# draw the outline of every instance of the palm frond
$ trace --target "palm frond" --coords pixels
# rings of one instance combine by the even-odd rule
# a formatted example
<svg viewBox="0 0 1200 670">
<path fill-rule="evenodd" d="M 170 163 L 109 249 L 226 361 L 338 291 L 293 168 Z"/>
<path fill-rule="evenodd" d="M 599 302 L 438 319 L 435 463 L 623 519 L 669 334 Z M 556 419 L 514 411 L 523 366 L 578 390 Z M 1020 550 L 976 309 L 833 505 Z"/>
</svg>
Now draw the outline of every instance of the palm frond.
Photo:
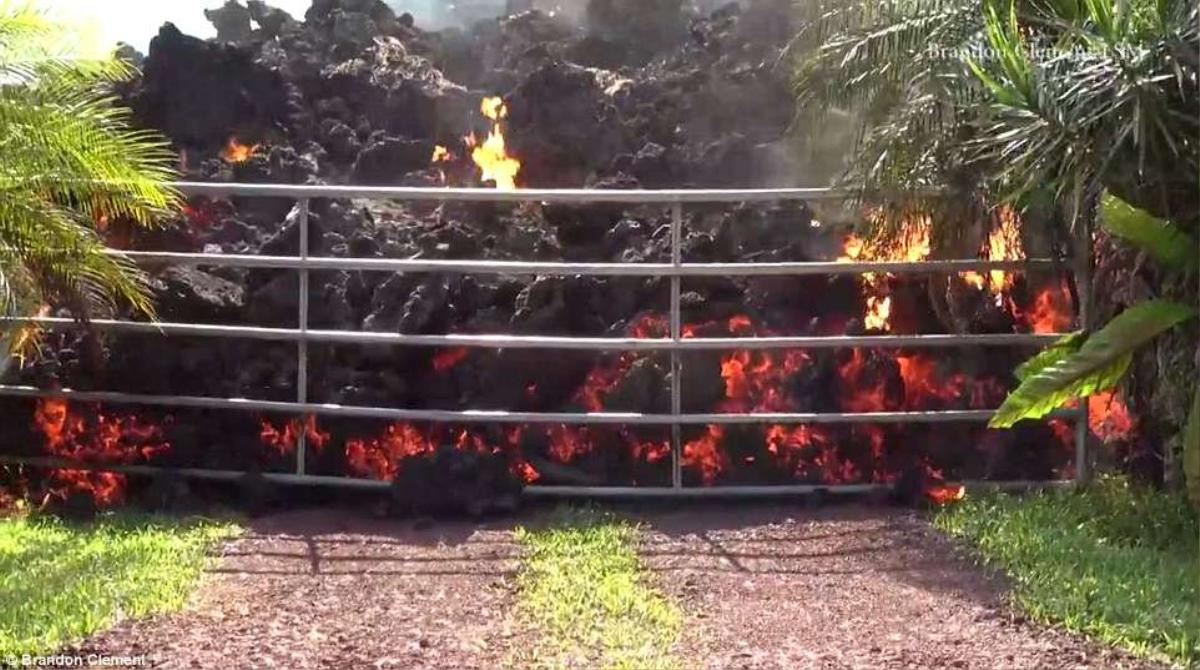
<svg viewBox="0 0 1200 670">
<path fill-rule="evenodd" d="M 1172 223 L 1158 218 L 1121 200 L 1112 194 L 1106 194 L 1101 203 L 1100 223 L 1108 232 L 1138 247 L 1167 268 L 1182 272 L 1193 272 L 1200 266 L 1199 242 L 1190 235 Z"/>
<path fill-rule="evenodd" d="M 1135 305 L 1116 317 L 1103 328 L 1092 335 L 1075 351 L 1049 361 L 1045 359 L 1032 367 L 1017 388 L 1011 392 L 988 424 L 995 428 L 1008 428 L 1020 420 L 1042 417 L 1071 399 L 1114 387 L 1128 370 L 1134 351 L 1160 334 L 1197 315 L 1193 306 L 1162 300 L 1153 300 Z"/>
<path fill-rule="evenodd" d="M 130 65 L 112 58 L 77 58 L 67 32 L 30 5 L 0 1 L 0 141 L 0 316 L 23 318 L 45 306 L 66 307 L 75 318 L 86 319 L 96 314 L 112 314 L 126 307 L 154 316 L 145 274 L 125 257 L 110 253 L 98 231 L 103 220 L 114 219 L 151 226 L 163 211 L 178 206 L 181 197 L 166 184 L 174 175 L 169 145 L 159 134 L 131 128 L 129 111 L 120 107 L 111 92 L 113 84 L 134 75 Z M 25 339 L 10 332 L 0 334 L 7 346 L 14 346 Z"/>
</svg>

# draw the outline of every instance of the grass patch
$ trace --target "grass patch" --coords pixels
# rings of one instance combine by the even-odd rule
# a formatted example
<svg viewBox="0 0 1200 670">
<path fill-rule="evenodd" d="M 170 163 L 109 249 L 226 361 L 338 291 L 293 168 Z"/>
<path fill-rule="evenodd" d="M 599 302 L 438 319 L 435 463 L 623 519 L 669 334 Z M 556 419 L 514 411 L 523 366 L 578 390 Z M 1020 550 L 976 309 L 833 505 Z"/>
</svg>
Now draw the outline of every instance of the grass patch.
<svg viewBox="0 0 1200 670">
<path fill-rule="evenodd" d="M 1015 604 L 1040 621 L 1057 624 L 1145 656 L 1162 657 L 1189 666 L 1200 662 L 1200 519 L 1181 497 L 1158 491 L 1140 489 L 1118 479 L 1104 479 L 1081 491 L 1048 491 L 1019 496 L 991 493 L 970 496 L 962 503 L 937 512 L 935 525 L 974 544 L 986 563 L 1001 567 L 1013 579 Z"/>
<path fill-rule="evenodd" d="M 0 518 L 0 659 L 12 655 L 53 653 L 68 644 L 119 620 L 181 607 L 204 566 L 206 551 L 216 540 L 234 533 L 233 525 L 204 520 L 112 513 L 86 524 L 68 523 L 51 517 L 19 516 Z"/>
<path fill-rule="evenodd" d="M 669 653 L 681 630 L 682 615 L 673 602 L 647 584 L 647 576 L 636 553 L 637 527 L 610 515 L 592 511 L 569 510 L 559 513 L 552 524 L 542 529 L 518 529 L 517 537 L 527 552 L 519 582 L 520 590 L 519 614 L 543 634 L 539 648 L 527 651 L 519 663 L 539 667 L 580 667 L 647 670 L 676 667 Z"/>
</svg>

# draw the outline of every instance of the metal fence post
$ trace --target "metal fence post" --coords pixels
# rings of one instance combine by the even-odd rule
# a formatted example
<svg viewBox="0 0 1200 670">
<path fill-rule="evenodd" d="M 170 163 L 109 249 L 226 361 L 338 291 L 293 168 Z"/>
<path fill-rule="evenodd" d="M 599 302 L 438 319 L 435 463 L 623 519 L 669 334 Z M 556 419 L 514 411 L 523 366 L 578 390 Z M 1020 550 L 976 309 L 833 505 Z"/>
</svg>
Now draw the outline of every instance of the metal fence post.
<svg viewBox="0 0 1200 670">
<path fill-rule="evenodd" d="M 1087 333 L 1091 333 L 1091 308 L 1092 296 L 1091 277 L 1092 245 L 1091 212 L 1077 218 L 1075 228 L 1075 266 L 1074 270 L 1077 296 L 1079 303 L 1078 315 L 1079 329 Z M 1082 396 L 1078 399 L 1079 411 L 1076 419 L 1075 442 L 1075 483 L 1080 486 L 1086 485 L 1090 480 L 1087 443 L 1089 435 L 1089 396 Z"/>
<path fill-rule="evenodd" d="M 682 338 L 681 297 L 681 278 L 677 271 L 682 263 L 682 224 L 683 220 L 682 203 L 678 201 L 672 203 L 671 214 L 671 262 L 675 272 L 671 275 L 670 318 L 671 341 L 677 344 Z M 677 345 L 671 349 L 671 412 L 676 418 L 682 413 L 681 380 L 682 367 Z M 677 419 L 672 424 L 672 486 L 677 489 L 682 487 L 682 451 L 681 426 Z"/>
<path fill-rule="evenodd" d="M 297 369 L 296 394 L 298 403 L 307 403 L 307 366 L 308 344 L 307 339 L 302 336 L 297 340 Z M 298 328 L 302 334 L 309 329 L 309 269 L 303 268 L 299 271 Z M 298 202 L 299 257 L 303 260 L 307 260 L 309 253 L 309 210 L 310 200 L 302 197 Z M 301 475 L 305 474 L 306 465 L 307 423 L 311 414 L 296 418 L 300 422 L 297 427 L 296 474 Z"/>
</svg>

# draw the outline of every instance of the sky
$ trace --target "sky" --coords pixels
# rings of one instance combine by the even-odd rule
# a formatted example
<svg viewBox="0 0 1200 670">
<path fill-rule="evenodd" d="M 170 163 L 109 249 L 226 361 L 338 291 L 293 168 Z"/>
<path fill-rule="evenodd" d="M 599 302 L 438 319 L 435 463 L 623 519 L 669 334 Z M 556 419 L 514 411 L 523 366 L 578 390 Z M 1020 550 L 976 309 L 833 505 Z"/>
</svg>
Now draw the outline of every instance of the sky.
<svg viewBox="0 0 1200 670">
<path fill-rule="evenodd" d="M 216 31 L 204 16 L 203 9 L 221 6 L 225 0 L 35 0 L 35 6 L 46 8 L 51 15 L 64 20 L 81 30 L 81 50 L 107 49 L 118 41 L 128 42 L 144 53 L 148 47 L 149 41 L 157 32 L 162 23 L 169 21 L 175 23 L 184 33 L 202 37 L 213 37 Z M 300 20 L 312 0 L 268 0 L 268 4 L 283 9 Z"/>
</svg>

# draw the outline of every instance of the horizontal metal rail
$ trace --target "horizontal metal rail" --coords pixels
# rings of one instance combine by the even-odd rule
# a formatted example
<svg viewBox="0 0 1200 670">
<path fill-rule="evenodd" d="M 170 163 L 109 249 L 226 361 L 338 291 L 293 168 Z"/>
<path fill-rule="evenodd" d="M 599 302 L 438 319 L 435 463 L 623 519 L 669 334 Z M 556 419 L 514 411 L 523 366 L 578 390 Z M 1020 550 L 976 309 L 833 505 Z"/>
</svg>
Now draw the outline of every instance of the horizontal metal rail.
<svg viewBox="0 0 1200 670">
<path fill-rule="evenodd" d="M 188 195 L 264 197 L 269 196 L 293 198 L 344 198 L 348 199 L 495 202 L 597 203 L 653 204 L 674 203 L 722 203 L 791 200 L 844 200 L 853 195 L 847 191 L 829 188 L 610 190 L 600 189 L 523 189 L 503 190 L 483 188 L 263 184 L 248 183 L 175 182 L 174 187 Z"/>
<path fill-rule="evenodd" d="M 656 414 L 625 412 L 539 412 L 496 410 L 453 410 L 397 408 L 197 396 L 137 394 L 107 391 L 51 390 L 28 386 L 0 385 L 0 396 L 33 397 L 60 397 L 87 402 L 106 402 L 213 409 L 230 409 L 346 417 L 387 419 L 397 421 L 426 421 L 456 423 L 536 423 L 578 425 L 665 425 L 753 424 L 916 423 L 985 422 L 995 414 L 995 410 L 948 410 L 835 413 L 776 412 L 768 413 L 675 413 Z M 1068 409 L 1055 412 L 1051 417 L 1076 417 L 1079 410 Z"/>
<path fill-rule="evenodd" d="M 891 491 L 893 485 L 880 483 L 830 484 L 743 485 L 680 488 L 657 486 L 529 485 L 524 488 L 524 494 L 540 497 L 584 497 L 637 498 L 677 496 L 713 498 L 726 497 L 767 497 L 814 494 L 861 494 Z M 250 473 L 243 471 L 196 468 L 178 468 L 140 465 L 75 463 L 64 459 L 41 457 L 16 457 L 0 455 L 0 464 L 23 465 L 38 467 L 113 472 L 151 476 L 174 476 L 221 481 L 235 481 L 255 479 L 287 485 L 331 486 L 378 490 L 392 486 L 391 482 L 364 478 L 271 472 Z M 970 480 L 950 483 L 964 486 L 970 490 L 1021 490 L 1043 488 L 1059 488 L 1074 485 L 1071 480 L 1027 481 L 1003 481 Z"/>
<path fill-rule="evenodd" d="M 889 488 L 886 484 L 683 487 L 680 472 L 682 456 L 681 425 L 736 424 L 938 423 L 988 421 L 996 410 L 959 410 L 846 413 L 777 412 L 684 414 L 680 409 L 680 351 L 787 348 L 1017 346 L 1044 344 L 1060 334 L 966 334 L 686 338 L 681 332 L 680 295 L 682 277 L 833 275 L 876 273 L 953 273 L 995 270 L 1064 269 L 1064 261 L 1043 258 L 1018 261 L 952 260 L 865 262 L 682 263 L 683 204 L 845 199 L 849 193 L 828 188 L 640 190 L 432 188 L 176 182 L 175 186 L 186 195 L 219 197 L 282 197 L 298 201 L 299 257 L 109 250 L 146 266 L 163 265 L 211 266 L 294 270 L 300 273 L 298 328 L 92 320 L 90 326 L 115 332 L 210 337 L 231 337 L 296 343 L 298 359 L 296 402 L 43 388 L 0 384 L 0 396 L 29 397 L 60 396 L 81 401 L 330 416 L 457 423 L 527 423 L 587 425 L 672 425 L 672 487 L 528 486 L 529 494 L 553 496 L 740 496 L 866 492 Z M 359 344 L 673 352 L 671 383 L 672 412 L 665 414 L 412 409 L 313 403 L 306 401 L 307 344 L 311 342 Z M 671 277 L 670 337 L 658 339 L 482 334 L 433 335 L 309 329 L 307 280 L 312 271 L 363 271 Z M 426 201 L 671 204 L 671 263 L 579 263 L 527 261 L 310 257 L 307 248 L 309 203 L 314 198 L 384 199 Z M 84 465 L 59 459 L 0 456 L 0 462 L 69 468 L 113 470 L 139 474 L 173 473 L 184 476 L 231 480 L 251 475 L 240 471 L 125 465 Z M 390 485 L 376 480 L 312 475 L 304 473 L 304 433 L 298 439 L 296 473 L 261 473 L 263 479 L 283 483 L 378 488 Z M 27 319 L 50 328 L 71 328 L 79 325 L 68 318 Z M 1059 410 L 1049 416 L 1083 420 L 1087 402 L 1077 409 Z M 971 486 L 1027 487 L 1059 483 L 978 482 Z M 1086 447 L 1080 442 L 1076 466 L 1085 468 Z"/>
<path fill-rule="evenodd" d="M 250 326 L 94 319 L 85 323 L 62 317 L 33 317 L 22 319 L 4 319 L 0 320 L 36 324 L 51 330 L 93 328 L 102 331 L 189 337 L 222 337 L 272 341 L 456 347 L 614 351 L 685 351 L 747 349 L 824 349 L 866 347 L 877 348 L 936 348 L 970 346 L 1032 346 L 1048 344 L 1062 337 L 1062 333 L 958 334 L 834 336 L 787 336 L 687 338 L 676 341 L 669 338 L 628 338 L 491 334 L 412 334 L 385 332 L 278 328 Z"/>
<path fill-rule="evenodd" d="M 1062 268 L 1063 262 L 1048 257 L 1023 261 L 967 259 L 959 260 L 848 262 L 829 261 L 813 262 L 739 263 L 596 263 L 531 262 L 494 260 L 400 259 L 379 258 L 266 256 L 210 253 L 158 252 L 111 250 L 111 254 L 123 256 L 147 265 L 159 264 L 276 269 L 303 269 L 317 271 L 373 271 L 604 276 L 669 277 L 838 275 L 873 273 L 925 273 L 1003 270 L 1013 271 Z"/>
</svg>

